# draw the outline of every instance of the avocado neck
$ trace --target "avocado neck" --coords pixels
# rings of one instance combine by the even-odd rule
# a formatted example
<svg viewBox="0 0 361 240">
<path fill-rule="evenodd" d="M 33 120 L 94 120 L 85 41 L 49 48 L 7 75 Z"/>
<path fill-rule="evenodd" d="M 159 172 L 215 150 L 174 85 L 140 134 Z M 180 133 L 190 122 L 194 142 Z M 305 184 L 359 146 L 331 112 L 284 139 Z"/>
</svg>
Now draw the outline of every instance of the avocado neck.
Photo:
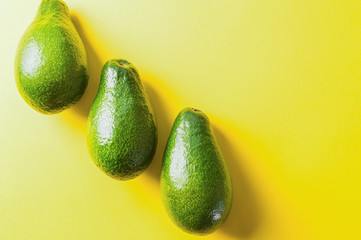
<svg viewBox="0 0 361 240">
<path fill-rule="evenodd" d="M 127 94 L 138 92 L 140 87 L 138 83 L 139 80 L 132 73 L 129 69 L 121 68 L 116 67 L 107 65 L 109 66 L 104 68 L 103 70 L 99 87 L 99 93 L 103 93 L 103 97 L 118 95 L 117 96 L 125 95 L 123 94 L 129 95 Z M 122 89 L 122 91 L 119 90 Z"/>
<path fill-rule="evenodd" d="M 42 0 L 37 13 L 37 17 L 53 15 L 58 15 L 71 17 L 70 16 L 69 10 L 66 4 L 61 0 Z"/>
</svg>

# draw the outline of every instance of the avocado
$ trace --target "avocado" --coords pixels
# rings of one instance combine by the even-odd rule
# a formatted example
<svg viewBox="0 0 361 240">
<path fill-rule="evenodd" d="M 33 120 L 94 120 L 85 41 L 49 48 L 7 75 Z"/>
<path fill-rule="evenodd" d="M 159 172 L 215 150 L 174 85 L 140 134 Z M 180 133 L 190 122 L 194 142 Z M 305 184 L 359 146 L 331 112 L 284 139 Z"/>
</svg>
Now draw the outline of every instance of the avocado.
<svg viewBox="0 0 361 240">
<path fill-rule="evenodd" d="M 113 59 L 106 62 L 102 70 L 100 83 L 98 91 L 90 110 L 87 125 L 87 142 L 90 154 L 95 164 L 108 175 L 119 180 L 126 180 L 131 179 L 141 174 L 150 164 L 154 156 L 157 143 L 157 132 L 154 114 L 137 71 L 133 65 L 125 60 Z"/>
<path fill-rule="evenodd" d="M 232 203 L 232 187 L 231 178 L 223 156 L 218 146 L 207 117 L 204 113 L 199 110 L 192 108 L 185 108 L 180 112 L 176 118 L 169 137 L 165 151 L 163 161 L 161 172 L 161 189 L 162 199 L 168 214 L 175 224 L 185 231 L 197 235 L 203 235 L 208 234 L 216 230 L 226 219 L 230 211 Z"/>
<path fill-rule="evenodd" d="M 62 0 L 42 0 L 41 4 L 33 21 L 29 26 L 23 35 L 19 43 L 15 59 L 15 77 L 17 86 L 20 93 L 23 98 L 32 108 L 41 113 L 46 114 L 53 114 L 58 113 L 72 106 L 80 100 L 88 84 L 87 58 L 85 49 L 81 40 L 71 20 L 69 11 L 67 6 Z"/>
</svg>

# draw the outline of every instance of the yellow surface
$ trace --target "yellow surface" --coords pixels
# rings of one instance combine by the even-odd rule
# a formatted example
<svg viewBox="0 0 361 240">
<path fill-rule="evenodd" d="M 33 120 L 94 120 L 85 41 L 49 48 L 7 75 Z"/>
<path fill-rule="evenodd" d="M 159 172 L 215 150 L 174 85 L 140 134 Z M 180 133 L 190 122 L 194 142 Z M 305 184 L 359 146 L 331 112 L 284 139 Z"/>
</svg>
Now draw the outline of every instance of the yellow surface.
<svg viewBox="0 0 361 240">
<path fill-rule="evenodd" d="M 172 1 L 110 0 L 68 0 L 67 4 L 72 11 L 74 22 L 85 44 L 89 59 L 90 83 L 84 97 L 74 108 L 58 115 L 50 116 L 41 115 L 26 105 L 17 91 L 13 74 L 13 62 L 18 41 L 33 17 L 41 0 L 3 1 L 0 8 L 0 67 L 1 71 L 0 86 L 0 239 L 53 239 L 87 239 L 91 240 L 136 239 L 257 239 L 262 240 L 361 239 L 360 221 L 361 135 L 361 5 L 359 1 L 333 1 L 297 0 L 293 1 L 199 0 Z M 234 187 L 234 204 L 228 220 L 218 231 L 205 237 L 197 237 L 184 233 L 173 225 L 162 206 L 159 188 L 159 175 L 162 155 L 167 137 L 176 114 L 185 106 L 200 108 L 209 116 L 216 135 L 231 171 Z M 88 111 L 96 92 L 102 66 L 108 58 L 124 58 L 132 62 L 139 70 L 158 119 L 159 143 L 155 159 L 148 170 L 137 179 L 127 182 L 119 182 L 109 178 L 94 166 L 88 154 L 85 139 L 85 123 Z"/>
</svg>

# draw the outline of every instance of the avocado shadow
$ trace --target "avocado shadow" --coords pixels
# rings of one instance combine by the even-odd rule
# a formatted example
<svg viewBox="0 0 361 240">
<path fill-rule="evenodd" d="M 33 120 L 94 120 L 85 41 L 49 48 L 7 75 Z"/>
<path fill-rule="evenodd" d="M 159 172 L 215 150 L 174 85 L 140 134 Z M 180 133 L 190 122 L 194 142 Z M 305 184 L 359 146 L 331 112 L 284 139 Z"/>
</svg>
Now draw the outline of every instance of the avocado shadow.
<svg viewBox="0 0 361 240">
<path fill-rule="evenodd" d="M 160 176 L 162 163 L 163 159 L 163 155 L 168 138 L 171 128 L 171 120 L 167 115 L 167 110 L 164 103 L 166 100 L 161 98 L 154 88 L 146 81 L 142 81 L 143 83 L 151 105 L 155 115 L 158 134 L 158 138 L 156 152 L 152 162 L 148 168 L 145 173 L 148 174 L 156 180 L 160 181 Z"/>
<path fill-rule="evenodd" d="M 89 41 L 86 33 L 85 33 L 83 25 L 77 13 L 71 12 L 71 19 L 84 45 L 87 54 L 88 64 L 88 69 L 89 79 L 87 88 L 84 94 L 80 100 L 72 109 L 73 112 L 82 117 L 87 119 L 91 106 L 95 97 L 97 93 L 100 81 L 100 77 L 103 64 L 99 54 L 92 45 Z"/>
<path fill-rule="evenodd" d="M 237 238 L 242 239 L 250 237 L 260 223 L 260 213 L 257 201 L 245 174 L 241 171 L 242 167 L 238 163 L 243 159 L 239 159 L 239 155 L 237 156 L 231 143 L 223 133 L 216 126 L 212 126 L 215 136 L 226 161 L 231 174 L 233 189 L 233 201 L 230 213 L 227 219 L 221 228 L 225 233 Z"/>
</svg>

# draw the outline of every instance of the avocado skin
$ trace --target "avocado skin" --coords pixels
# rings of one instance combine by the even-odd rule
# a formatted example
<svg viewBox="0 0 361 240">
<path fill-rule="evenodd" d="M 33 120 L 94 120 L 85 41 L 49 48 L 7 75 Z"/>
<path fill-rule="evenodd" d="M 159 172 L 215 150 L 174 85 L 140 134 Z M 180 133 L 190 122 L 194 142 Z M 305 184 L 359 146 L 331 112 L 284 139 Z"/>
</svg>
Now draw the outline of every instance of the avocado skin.
<svg viewBox="0 0 361 240">
<path fill-rule="evenodd" d="M 164 155 L 161 173 L 161 191 L 164 204 L 170 218 L 183 230 L 189 233 L 200 235 L 208 234 L 214 231 L 224 222 L 228 215 L 232 204 L 232 189 L 231 178 L 223 156 L 219 149 L 212 131 L 210 127 L 208 117 L 202 112 L 192 108 L 185 108 L 180 112 L 175 121 L 169 137 Z"/>
<path fill-rule="evenodd" d="M 134 66 L 125 60 L 112 59 L 105 64 L 102 71 L 99 89 L 91 108 L 87 125 L 87 141 L 90 154 L 95 164 L 108 175 L 116 179 L 123 180 L 131 179 L 141 174 L 150 164 L 154 156 L 157 143 L 157 130 L 154 115 L 140 78 Z"/>
<path fill-rule="evenodd" d="M 33 21 L 29 26 L 23 35 L 19 43 L 15 59 L 15 77 L 17 86 L 20 93 L 23 98 L 32 108 L 41 113 L 46 114 L 53 114 L 58 113 L 72 106 L 79 101 L 86 89 L 88 82 L 87 57 L 85 49 L 81 40 L 71 20 L 69 11 L 67 6 L 62 0 L 43 0 Z"/>
</svg>

